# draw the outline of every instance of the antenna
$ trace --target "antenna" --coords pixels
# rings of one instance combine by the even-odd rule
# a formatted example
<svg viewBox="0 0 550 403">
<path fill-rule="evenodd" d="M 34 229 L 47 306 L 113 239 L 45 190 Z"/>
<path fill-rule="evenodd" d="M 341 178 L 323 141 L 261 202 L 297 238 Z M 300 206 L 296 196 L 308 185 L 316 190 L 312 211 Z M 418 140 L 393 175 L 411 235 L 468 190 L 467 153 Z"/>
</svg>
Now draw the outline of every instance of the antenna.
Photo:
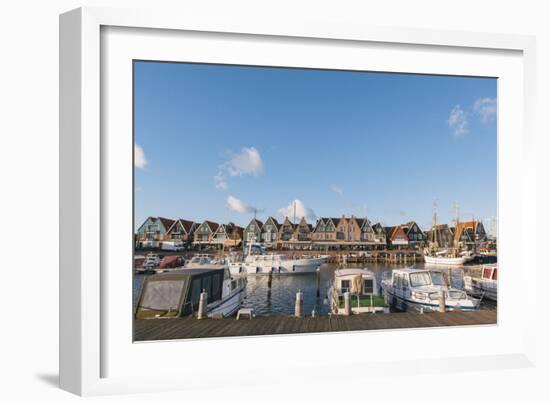
<svg viewBox="0 0 550 403">
<path fill-rule="evenodd" d="M 455 201 L 452 206 L 452 207 L 455 212 L 455 225 L 458 225 L 459 221 L 459 214 L 460 208 L 459 204 Z"/>
</svg>

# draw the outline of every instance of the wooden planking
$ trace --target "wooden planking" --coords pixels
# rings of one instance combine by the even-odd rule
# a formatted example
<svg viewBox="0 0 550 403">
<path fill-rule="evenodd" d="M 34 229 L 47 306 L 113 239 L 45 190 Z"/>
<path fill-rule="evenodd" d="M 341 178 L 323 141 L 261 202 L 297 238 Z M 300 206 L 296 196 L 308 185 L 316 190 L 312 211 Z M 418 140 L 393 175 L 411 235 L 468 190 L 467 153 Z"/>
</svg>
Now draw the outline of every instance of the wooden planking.
<svg viewBox="0 0 550 403">
<path fill-rule="evenodd" d="M 257 317 L 251 320 L 247 319 L 234 320 L 235 318 L 198 320 L 194 318 L 145 320 L 135 320 L 135 341 L 161 340 L 214 337 L 255 336 L 260 335 L 342 331 L 410 328 L 496 324 L 496 310 L 480 310 L 475 312 L 415 313 L 370 314 L 348 316 L 322 316 L 314 318 L 308 317 L 299 319 L 289 316 Z"/>
</svg>

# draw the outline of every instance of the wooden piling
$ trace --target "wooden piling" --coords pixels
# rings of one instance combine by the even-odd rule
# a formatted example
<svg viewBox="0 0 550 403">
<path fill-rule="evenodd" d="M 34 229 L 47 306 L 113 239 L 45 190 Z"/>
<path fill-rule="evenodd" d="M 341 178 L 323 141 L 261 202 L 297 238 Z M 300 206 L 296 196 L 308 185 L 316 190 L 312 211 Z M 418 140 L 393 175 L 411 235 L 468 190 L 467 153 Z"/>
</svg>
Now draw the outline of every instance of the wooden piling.
<svg viewBox="0 0 550 403">
<path fill-rule="evenodd" d="M 444 312 L 446 311 L 445 304 L 446 306 L 445 296 L 445 292 L 444 290 L 440 290 L 439 293 L 439 312 Z"/>
<path fill-rule="evenodd" d="M 295 309 L 295 317 L 300 318 L 304 317 L 303 316 L 303 293 L 299 289 L 296 294 Z"/>
<path fill-rule="evenodd" d="M 198 312 L 197 317 L 198 319 L 202 319 L 206 318 L 207 298 L 207 294 L 204 289 L 200 294 Z"/>
<path fill-rule="evenodd" d="M 350 316 L 352 311 L 351 308 L 351 296 L 350 292 L 345 292 L 344 295 L 344 315 L 349 316 Z"/>
<path fill-rule="evenodd" d="M 316 295 L 318 299 L 320 296 L 320 268 L 317 268 L 316 271 L 316 289 L 317 287 Z"/>
</svg>

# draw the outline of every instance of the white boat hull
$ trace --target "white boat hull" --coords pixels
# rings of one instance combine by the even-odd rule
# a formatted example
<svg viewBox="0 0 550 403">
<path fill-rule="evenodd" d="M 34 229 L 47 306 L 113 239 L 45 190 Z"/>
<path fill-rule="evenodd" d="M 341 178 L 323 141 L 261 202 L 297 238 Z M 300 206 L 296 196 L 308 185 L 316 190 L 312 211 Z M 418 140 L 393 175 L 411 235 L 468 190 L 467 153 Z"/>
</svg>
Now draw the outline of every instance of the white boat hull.
<svg viewBox="0 0 550 403">
<path fill-rule="evenodd" d="M 273 260 L 262 260 L 255 262 L 232 263 L 229 268 L 232 275 L 267 275 L 271 273 L 282 274 L 301 274 L 314 273 L 327 260 L 324 258 L 310 258 L 306 259 Z"/>
<path fill-rule="evenodd" d="M 430 264 L 437 265 L 454 266 L 454 265 L 458 266 L 463 265 L 473 259 L 473 257 L 445 257 L 431 256 L 425 255 L 424 257 L 425 263 Z"/>
<path fill-rule="evenodd" d="M 219 301 L 215 302 L 211 304 L 207 307 L 207 316 L 209 317 L 218 316 L 227 317 L 232 315 L 236 313 L 236 312 L 242 304 L 245 298 L 245 289 L 244 287 L 236 291 Z"/>
<path fill-rule="evenodd" d="M 493 301 L 497 301 L 497 285 L 496 281 L 487 281 L 473 278 L 469 276 L 464 276 L 464 288 L 467 293 L 475 297 L 482 297 Z"/>
<path fill-rule="evenodd" d="M 393 308 L 401 311 L 416 312 L 439 312 L 439 303 L 428 303 L 424 301 L 417 301 L 399 296 L 391 292 L 388 291 L 389 303 Z M 469 304 L 465 305 L 459 303 L 451 304 L 445 304 L 445 311 L 473 311 L 478 309 L 478 306 Z"/>
</svg>

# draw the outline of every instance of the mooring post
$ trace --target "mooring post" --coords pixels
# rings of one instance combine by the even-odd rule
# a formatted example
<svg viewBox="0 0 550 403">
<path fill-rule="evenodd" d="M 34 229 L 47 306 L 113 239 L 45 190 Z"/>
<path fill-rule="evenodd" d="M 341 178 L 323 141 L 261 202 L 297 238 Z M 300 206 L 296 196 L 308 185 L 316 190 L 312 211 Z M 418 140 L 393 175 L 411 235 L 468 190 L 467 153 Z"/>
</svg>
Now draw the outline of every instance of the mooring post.
<svg viewBox="0 0 550 403">
<path fill-rule="evenodd" d="M 349 291 L 348 291 L 344 293 L 344 315 L 348 316 L 351 315 L 351 295 Z"/>
<path fill-rule="evenodd" d="M 445 299 L 445 290 L 440 290 L 439 293 L 439 312 L 444 312 L 446 311 L 445 306 L 446 302 Z"/>
<path fill-rule="evenodd" d="M 320 268 L 317 268 L 316 271 L 316 284 L 317 290 L 316 295 L 318 299 L 320 296 Z"/>
<path fill-rule="evenodd" d="M 207 293 L 203 290 L 200 295 L 199 302 L 198 313 L 197 317 L 198 319 L 202 319 L 206 318 L 207 297 Z"/>
<path fill-rule="evenodd" d="M 303 316 L 303 294 L 300 289 L 299 289 L 296 294 L 295 309 L 295 317 L 300 318 L 304 317 Z"/>
</svg>

